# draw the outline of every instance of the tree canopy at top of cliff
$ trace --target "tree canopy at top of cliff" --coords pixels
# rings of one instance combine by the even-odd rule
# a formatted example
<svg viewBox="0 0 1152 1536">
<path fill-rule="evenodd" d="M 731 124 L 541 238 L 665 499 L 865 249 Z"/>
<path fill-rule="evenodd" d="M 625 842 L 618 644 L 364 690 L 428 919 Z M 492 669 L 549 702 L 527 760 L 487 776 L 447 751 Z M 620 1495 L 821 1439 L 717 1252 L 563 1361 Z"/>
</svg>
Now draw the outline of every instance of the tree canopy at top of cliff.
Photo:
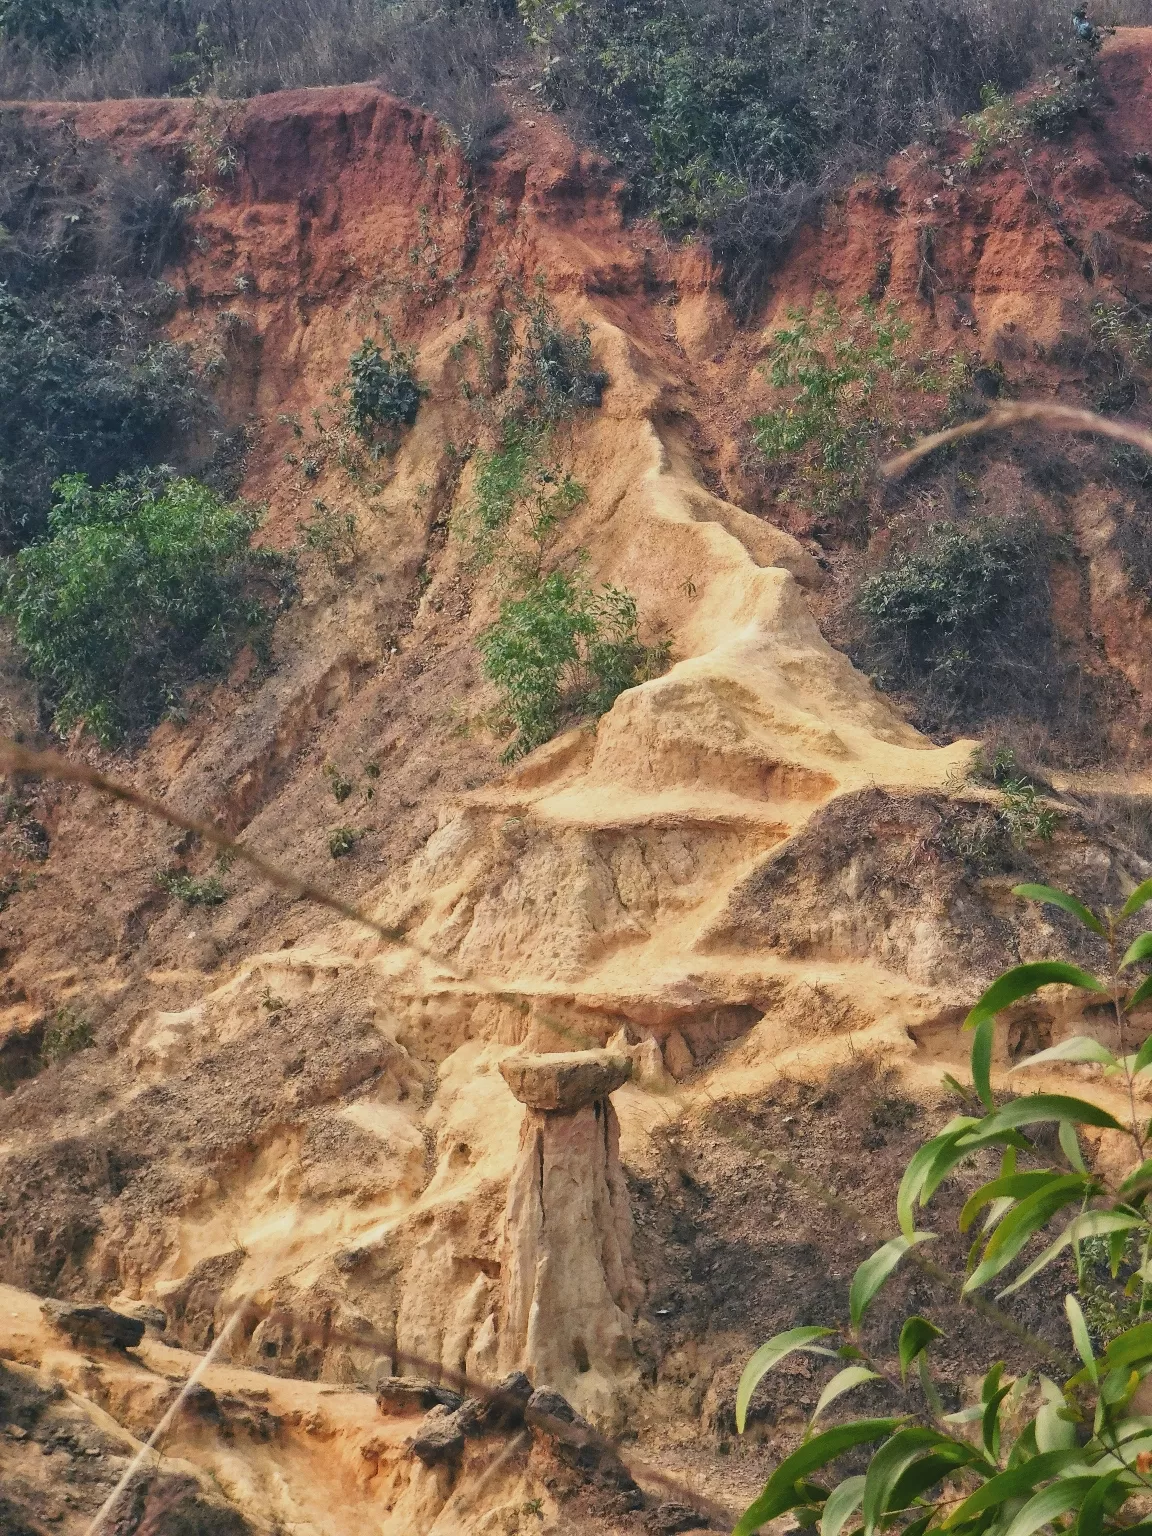
<svg viewBox="0 0 1152 1536">
<path fill-rule="evenodd" d="M 654 213 L 671 233 L 707 230 L 738 286 L 752 284 L 765 252 L 786 238 L 830 184 L 879 156 L 933 133 L 951 115 L 976 110 L 984 85 L 1010 91 L 1055 63 L 1073 62 L 1077 49 L 1065 0 L 791 0 L 293 0 L 0 0 L 0 96 L 65 98 L 214 94 L 235 97 L 292 87 L 372 80 L 440 115 L 475 159 L 507 117 L 499 78 L 511 71 L 627 172 L 636 210 Z M 1099 21 L 1152 22 L 1152 0 L 1098 0 Z"/>
</svg>

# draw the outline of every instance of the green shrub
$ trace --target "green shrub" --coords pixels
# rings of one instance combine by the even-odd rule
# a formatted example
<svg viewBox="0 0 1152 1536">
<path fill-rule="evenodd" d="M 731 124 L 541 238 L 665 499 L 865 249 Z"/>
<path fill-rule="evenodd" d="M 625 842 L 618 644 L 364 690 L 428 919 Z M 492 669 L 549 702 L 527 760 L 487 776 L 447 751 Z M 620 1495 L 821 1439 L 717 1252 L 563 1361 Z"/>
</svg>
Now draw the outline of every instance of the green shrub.
<svg viewBox="0 0 1152 1536">
<path fill-rule="evenodd" d="M 751 420 L 752 438 L 770 464 L 781 466 L 794 494 L 802 494 L 820 511 L 833 515 L 861 495 L 866 471 L 882 433 L 893 428 L 896 389 L 941 389 L 945 383 L 921 361 L 908 358 L 905 347 L 912 328 L 900 318 L 899 307 L 893 302 L 881 308 L 864 297 L 845 315 L 831 296 L 822 294 L 808 310 L 788 310 L 790 324 L 768 337 L 764 369 L 774 389 L 789 392 L 787 402 Z"/>
<path fill-rule="evenodd" d="M 16 637 L 62 731 L 83 717 L 102 740 L 112 740 L 127 730 L 153 722 L 193 678 L 225 669 L 242 643 L 265 646 L 275 614 L 292 594 L 291 563 L 273 551 L 249 547 L 258 522 L 254 513 L 193 480 L 152 475 L 125 479 L 96 490 L 79 474 L 59 480 L 49 520 L 49 537 L 23 550 L 7 564 L 0 610 L 14 618 Z"/>
<path fill-rule="evenodd" d="M 345 825 L 334 830 L 330 835 L 328 841 L 329 852 L 333 859 L 338 859 L 349 855 L 355 848 L 362 836 L 361 832 L 350 826 Z"/>
<path fill-rule="evenodd" d="M 414 424 L 425 391 L 414 379 L 415 354 L 403 351 L 393 343 L 387 357 L 376 341 L 366 337 L 350 359 L 344 389 L 348 425 L 364 442 L 373 442 L 383 429 L 389 432 Z"/>
<path fill-rule="evenodd" d="M 359 556 L 358 526 L 355 514 L 351 512 L 344 513 L 330 507 L 322 500 L 317 498 L 312 502 L 316 514 L 312 521 L 298 524 L 305 548 L 321 555 L 330 573 L 336 576 L 341 566 L 353 563 Z"/>
<path fill-rule="evenodd" d="M 51 1022 L 45 1027 L 41 1047 L 41 1058 L 46 1065 L 58 1062 L 94 1045 L 94 1035 L 90 1022 L 66 1005 L 56 1011 Z"/>
<path fill-rule="evenodd" d="M 867 160 L 877 163 L 914 137 L 935 133 L 945 113 L 973 112 L 985 81 L 1013 90 L 1050 59 L 1070 51 L 1065 10 L 1054 0 L 991 9 L 975 0 L 925 5 L 916 0 L 869 0 L 798 6 L 779 0 L 583 0 L 580 4 L 533 4 L 533 26 L 549 36 L 541 92 L 626 170 L 636 205 L 655 214 L 669 232 L 709 228 L 737 298 L 750 305 L 783 242 L 835 181 Z"/>
<path fill-rule="evenodd" d="M 591 340 L 589 326 L 581 320 L 574 333 L 564 330 L 554 309 L 542 292 L 532 301 L 526 303 L 527 331 L 516 381 L 521 400 L 517 415 L 537 424 L 549 425 L 579 407 L 599 408 L 608 375 L 591 367 Z"/>
<path fill-rule="evenodd" d="M 354 788 L 353 782 L 349 779 L 333 764 L 327 764 L 323 771 L 329 782 L 332 793 L 338 803 L 342 803 L 351 796 Z"/>
<path fill-rule="evenodd" d="M 176 203 L 177 175 L 151 159 L 123 165 L 108 148 L 81 140 L 69 126 L 43 128 L 10 111 L 0 111 L 0 464 L 0 552 L 43 533 L 55 479 L 80 472 L 97 484 L 171 456 L 215 415 L 188 351 L 164 340 L 160 325 L 172 307 L 174 292 L 154 280 L 179 249 L 183 227 Z"/>
<path fill-rule="evenodd" d="M 566 718 L 606 713 L 620 693 L 658 671 L 667 661 L 667 647 L 645 647 L 638 638 L 638 617 L 635 600 L 629 593 L 606 584 L 595 591 L 579 576 L 556 571 L 532 584 L 523 596 L 503 603 L 498 621 L 481 636 L 479 643 L 485 675 L 501 689 L 503 708 L 518 733 L 504 755 L 506 762 L 516 759 L 552 737 Z"/>
<path fill-rule="evenodd" d="M 158 886 L 190 907 L 213 907 L 221 904 L 228 898 L 228 891 L 215 873 L 198 879 L 185 871 L 159 873 L 155 879 Z"/>
<path fill-rule="evenodd" d="M 1010 712 L 1015 705 L 1046 699 L 1058 684 L 1051 668 L 1052 637 L 1047 578 L 1048 542 L 1042 528 L 1022 519 L 989 519 L 964 525 L 946 522 L 930 525 L 910 548 L 893 546 L 882 568 L 862 582 L 854 600 L 865 631 L 858 658 L 884 688 L 910 691 L 920 704 L 926 723 L 940 727 L 961 716 L 970 721 Z"/>
<path fill-rule="evenodd" d="M 1130 1015 L 1152 996 L 1152 932 L 1133 933 L 1134 921 L 1152 898 L 1152 880 L 1138 886 L 1120 908 L 1094 912 L 1067 892 L 1043 886 L 1019 885 L 1013 894 L 1057 910 L 1056 921 L 1083 925 L 1077 950 L 1092 944 L 1100 963 L 1090 971 L 1063 960 L 1039 960 L 1015 967 L 995 980 L 968 1014 L 964 1027 L 972 1032 L 970 1090 L 951 1080 L 966 1104 L 908 1163 L 898 1192 L 892 1236 L 857 1267 L 848 1291 L 847 1318 L 790 1329 L 762 1345 L 747 1364 L 736 1392 L 736 1429 L 744 1434 L 753 1393 L 769 1369 L 800 1350 L 829 1378 L 814 1384 L 819 1396 L 799 1448 L 781 1461 L 732 1534 L 750 1536 L 785 1515 L 821 1532 L 1026 1533 L 1046 1529 L 1121 1536 L 1144 1517 L 1152 1455 L 1152 1431 L 1136 1392 L 1152 1372 L 1152 1176 L 1147 1125 L 1137 1103 L 1138 1082 L 1152 1067 L 1152 1040 Z M 997 1018 L 1006 1010 L 1057 984 L 1107 1029 L 1115 1050 L 1091 1033 L 1067 1037 L 1012 1068 L 1074 1064 L 1114 1082 L 1107 1101 L 1128 1106 L 1122 1119 L 1095 1099 L 1039 1091 L 1016 1097 L 991 1078 Z M 878 1325 L 868 1313 L 889 1278 L 907 1264 L 920 1268 L 916 1291 L 930 1279 L 979 1307 L 981 1329 L 1011 1336 L 1014 1353 L 1031 1355 L 1031 1369 L 1011 1375 L 1003 1359 L 989 1365 L 972 1399 L 950 1413 L 944 1403 L 956 1376 L 956 1346 L 927 1315 L 909 1315 L 897 1333 L 889 1319 Z M 963 1277 L 922 1256 L 921 1245 L 938 1235 L 922 1226 L 935 1193 L 963 1182 L 966 1196 L 958 1226 L 973 1241 Z M 1048 1289 L 1074 1279 L 1063 1301 L 1071 1350 L 1032 1330 L 999 1304 L 1043 1274 Z M 832 1406 L 863 1386 L 878 1394 L 881 1408 L 866 1419 L 843 1419 Z M 1109 1156 L 1093 1156 L 1104 1130 Z M 996 1283 L 996 1301 L 979 1293 Z"/>
</svg>

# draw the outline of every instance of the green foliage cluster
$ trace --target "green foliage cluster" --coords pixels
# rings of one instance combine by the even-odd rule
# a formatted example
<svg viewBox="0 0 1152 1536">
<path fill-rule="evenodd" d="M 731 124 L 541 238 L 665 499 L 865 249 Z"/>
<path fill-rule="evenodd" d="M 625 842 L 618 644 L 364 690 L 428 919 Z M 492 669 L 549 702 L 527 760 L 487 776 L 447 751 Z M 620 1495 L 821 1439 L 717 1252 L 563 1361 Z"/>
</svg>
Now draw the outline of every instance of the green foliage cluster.
<svg viewBox="0 0 1152 1536">
<path fill-rule="evenodd" d="M 945 112 L 973 111 L 985 81 L 1013 90 L 1044 64 L 1067 51 L 1067 19 L 1055 0 L 1028 0 L 995 10 L 971 0 L 925 5 L 916 0 L 839 0 L 818 4 L 765 0 L 638 0 L 624 6 L 612 0 L 533 5 L 532 25 L 548 37 L 543 99 L 572 116 L 629 174 L 636 202 L 672 232 L 710 228 L 738 297 L 753 297 L 776 249 L 846 166 L 881 157 L 918 135 L 933 133 Z"/>
<path fill-rule="evenodd" d="M 888 1530 L 906 1536 L 1030 1536 L 1043 1529 L 1107 1536 L 1152 1530 L 1144 1516 L 1152 1469 L 1152 1421 L 1135 1407 L 1136 1392 L 1152 1369 L 1152 1170 L 1145 1119 L 1136 1108 L 1135 1084 L 1152 1069 L 1152 1035 L 1136 1048 L 1133 1013 L 1152 998 L 1152 932 L 1121 936 L 1152 898 L 1150 880 L 1137 887 L 1118 912 L 1095 913 L 1069 893 L 1047 886 L 1017 886 L 1017 896 L 1057 908 L 1079 922 L 1101 946 L 1103 976 L 1058 959 L 1020 964 L 987 988 L 964 1022 L 972 1034 L 971 1067 L 978 1114 L 960 1113 L 914 1154 L 905 1171 L 897 1197 L 897 1233 L 858 1267 L 849 1288 L 848 1318 L 836 1326 L 797 1327 L 768 1341 L 751 1357 L 737 1389 L 736 1420 L 743 1434 L 753 1393 L 767 1371 L 798 1350 L 834 1364 L 799 1448 L 783 1460 L 735 1527 L 734 1536 L 748 1536 L 785 1514 L 827 1536 L 872 1536 Z M 917 1216 L 947 1179 L 998 1154 L 1000 1171 L 970 1194 L 959 1217 L 960 1231 L 976 1233 L 961 1294 L 972 1297 L 996 1280 L 1000 1299 L 1020 1290 L 1068 1254 L 1074 1256 L 1081 1295 L 1067 1294 L 1064 1309 L 1080 1366 L 1061 1383 L 1052 1379 L 1050 1347 L 1035 1370 L 1013 1380 L 1000 1360 L 985 1372 L 978 1401 L 947 1412 L 931 1357 L 944 1332 L 926 1315 L 906 1318 L 892 1360 L 890 1337 L 873 1337 L 865 1318 L 887 1280 L 937 1234 L 917 1227 Z M 1071 1037 L 1016 1064 L 1013 1070 L 1057 1063 L 1094 1064 L 1125 1090 L 1131 1117 L 1127 1125 L 1096 1103 L 1066 1094 L 1036 1093 L 996 1103 L 990 1077 L 996 1019 L 1004 1010 L 1052 985 L 1080 989 L 1109 1012 L 1117 1043 L 1115 1051 L 1090 1035 Z M 1081 1126 L 1129 1139 L 1133 1170 L 1118 1175 L 1089 1167 L 1080 1143 Z M 818 1425 L 834 1404 L 863 1386 L 883 1388 L 899 1407 L 887 1416 Z M 1094 1273 L 1104 1261 L 1113 1280 L 1127 1270 L 1123 1303 L 1099 1304 Z M 838 1459 L 863 1447 L 864 1471 L 828 1475 Z M 1043 1150 L 1055 1143 L 1061 1151 L 1056 1163 Z M 1096 1324 L 1096 1343 L 1081 1296 Z"/>
<path fill-rule="evenodd" d="M 392 341 L 387 356 L 375 340 L 365 337 L 350 359 L 344 389 L 348 426 L 366 443 L 379 443 L 381 432 L 389 434 L 386 441 L 391 442 L 396 429 L 414 424 L 422 400 L 428 392 L 415 381 L 415 354 L 401 349 Z"/>
<path fill-rule="evenodd" d="M 905 345 L 912 330 L 892 301 L 881 308 L 865 296 L 847 316 L 829 294 L 819 296 L 810 310 L 794 309 L 788 312 L 789 325 L 774 332 L 767 341 L 764 369 L 774 389 L 789 392 L 788 402 L 752 419 L 752 438 L 771 464 L 783 464 L 794 481 L 793 494 L 800 490 L 820 511 L 833 515 L 861 495 L 866 469 L 880 437 L 894 423 L 894 392 L 899 389 L 942 389 L 942 381 L 922 361 L 907 357 Z"/>
<path fill-rule="evenodd" d="M 540 572 L 547 538 L 560 520 L 585 498 L 583 487 L 544 457 L 555 427 L 580 409 L 599 407 L 608 375 L 592 367 L 590 330 L 583 322 L 573 331 L 566 330 L 542 289 L 531 298 L 518 294 L 515 307 L 525 320 L 524 341 L 517 345 L 512 330 L 512 310 L 505 311 L 495 339 L 499 357 L 489 357 L 474 339 L 472 345 L 481 351 L 481 372 L 492 385 L 516 352 L 520 356 L 514 379 L 496 421 L 496 446 L 477 450 L 474 488 L 470 504 L 456 520 L 455 532 L 471 542 L 476 565 L 487 565 L 504 543 L 515 514 L 527 500 L 531 503 L 528 536 L 536 552 L 526 568 L 523 556 L 513 558 L 509 573 L 513 580 Z M 476 392 L 465 385 L 466 399 Z"/>
<path fill-rule="evenodd" d="M 53 706 L 57 727 L 63 731 L 82 718 L 106 742 L 155 720 L 194 676 L 224 670 L 242 643 L 266 646 L 272 620 L 292 593 L 292 562 L 270 550 L 249 547 L 259 520 L 251 510 L 229 502 L 200 482 L 154 474 L 123 478 L 97 489 L 81 474 L 58 481 L 46 539 L 25 548 L 6 565 L 0 609 L 12 618 L 31 673 Z"/>
<path fill-rule="evenodd" d="M 942 725 L 960 716 L 974 720 L 1008 712 L 1015 703 L 1045 699 L 1054 679 L 1050 670 L 1051 628 L 1046 570 L 1048 553 L 1044 531 L 1027 520 L 989 518 L 964 524 L 942 522 L 930 525 L 910 548 L 893 545 L 882 567 L 860 584 L 855 603 L 865 631 L 858 656 L 883 688 L 909 691 L 917 698 L 927 722 Z"/>
<path fill-rule="evenodd" d="M 70 1007 L 65 1006 L 56 1010 L 51 1021 L 45 1026 L 41 1046 L 41 1058 L 46 1066 L 66 1059 L 82 1050 L 92 1047 L 95 1043 L 92 1027 L 89 1021 Z"/>
<path fill-rule="evenodd" d="M 575 331 L 566 331 L 545 295 L 541 292 L 525 304 L 527 327 L 516 383 L 521 399 L 518 416 L 541 427 L 547 427 L 579 407 L 599 408 L 608 375 L 591 367 L 591 337 L 587 322 L 580 321 Z"/>
<path fill-rule="evenodd" d="M 216 874 L 210 874 L 204 877 L 196 877 L 185 871 L 179 870 L 159 873 L 155 880 L 159 887 L 189 907 L 212 907 L 220 905 L 227 899 L 228 891 Z"/>
<path fill-rule="evenodd" d="M 481 637 L 479 643 L 485 675 L 500 688 L 504 710 L 518 734 L 505 754 L 505 761 L 515 760 L 553 736 L 566 718 L 602 715 L 622 692 L 660 669 L 666 661 L 666 647 L 646 647 L 639 641 L 637 605 L 630 593 L 606 584 L 595 590 L 580 575 L 556 570 L 530 584 L 522 596 L 504 602 L 498 620 Z"/>
<path fill-rule="evenodd" d="M 331 507 L 320 498 L 313 500 L 314 518 L 307 522 L 302 522 L 298 526 L 305 548 L 321 555 L 330 574 L 336 575 L 342 566 L 353 563 L 359 556 L 358 523 L 354 512 L 343 512 Z"/>
<path fill-rule="evenodd" d="M 1015 142 L 1031 133 L 1044 138 L 1059 138 L 1065 136 L 1080 118 L 1089 113 L 1096 104 L 1097 94 L 1094 80 L 1072 76 L 1059 82 L 1018 105 L 993 84 L 985 83 L 980 92 L 981 110 L 964 118 L 964 126 L 972 137 L 972 142 L 963 159 L 964 166 L 973 172 L 981 167 L 993 149 Z"/>
<path fill-rule="evenodd" d="M 80 140 L 69 126 L 41 127 L 10 111 L 0 111 L 0 547 L 10 549 L 43 531 L 55 478 L 83 472 L 96 484 L 158 461 L 195 427 L 210 424 L 213 412 L 187 350 L 165 341 L 160 330 L 174 294 L 154 279 L 178 248 L 182 230 L 173 171 L 147 158 L 125 166 L 106 148 Z"/>
<path fill-rule="evenodd" d="M 331 791 L 338 804 L 342 803 L 351 796 L 354 788 L 354 783 L 333 764 L 327 764 L 324 769 L 324 775 L 328 780 Z"/>
<path fill-rule="evenodd" d="M 363 834 L 352 826 L 344 825 L 334 830 L 330 835 L 328 841 L 329 852 L 333 859 L 339 859 L 347 856 L 352 853 Z"/>
</svg>

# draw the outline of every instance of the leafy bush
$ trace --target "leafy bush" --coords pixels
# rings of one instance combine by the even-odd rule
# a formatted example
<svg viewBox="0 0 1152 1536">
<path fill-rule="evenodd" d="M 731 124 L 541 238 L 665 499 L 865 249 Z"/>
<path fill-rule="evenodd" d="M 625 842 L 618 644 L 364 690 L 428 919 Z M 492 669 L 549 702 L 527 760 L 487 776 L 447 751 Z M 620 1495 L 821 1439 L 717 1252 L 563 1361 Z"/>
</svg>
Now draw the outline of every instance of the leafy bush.
<svg viewBox="0 0 1152 1536">
<path fill-rule="evenodd" d="M 784 1459 L 736 1526 L 733 1536 L 748 1536 L 786 1513 L 830 1536 L 845 1532 L 1033 1533 L 1043 1527 L 1109 1536 L 1141 1528 L 1152 1466 L 1152 1426 L 1133 1399 L 1152 1368 L 1152 1209 L 1152 1165 L 1135 1082 L 1152 1068 L 1152 1036 L 1137 1047 L 1132 1012 L 1152 996 L 1152 977 L 1141 970 L 1152 957 L 1152 933 L 1120 937 L 1152 897 L 1150 880 L 1136 888 L 1118 913 L 1096 914 L 1067 892 L 1041 886 L 1018 886 L 1015 894 L 1059 909 L 1084 925 L 1106 959 L 1103 978 L 1062 960 L 1018 965 L 991 984 L 964 1021 L 973 1034 L 971 1065 L 977 1114 L 959 1114 L 913 1156 L 896 1198 L 898 1233 L 859 1266 L 850 1285 L 848 1324 L 796 1327 L 762 1345 L 746 1366 L 736 1394 L 736 1425 L 743 1434 L 752 1394 L 767 1371 L 795 1351 L 807 1351 L 838 1367 L 824 1386 L 800 1448 Z M 917 1208 L 925 1209 L 939 1187 L 974 1164 L 981 1173 L 998 1150 L 1001 1168 L 969 1196 L 960 1215 L 961 1232 L 980 1224 L 961 1293 L 980 1302 L 985 1316 L 1034 1349 L 1037 1369 L 1013 1380 L 999 1360 L 983 1376 L 979 1400 L 948 1414 L 931 1356 L 944 1332 L 926 1315 L 906 1318 L 891 1359 L 893 1337 L 868 1328 L 864 1320 L 886 1280 L 935 1233 L 916 1228 Z M 1132 1117 L 1127 1126 L 1097 1103 L 1059 1093 L 1038 1093 L 995 1103 L 990 1070 L 997 1014 L 1050 985 L 1077 988 L 1108 1011 L 1117 1050 L 1088 1035 L 1069 1038 L 1015 1065 L 1093 1064 L 1125 1090 Z M 1016 1292 L 1070 1253 L 1080 1292 L 1065 1295 L 1065 1314 L 1080 1367 L 1059 1385 L 1050 1378 L 1059 1354 L 977 1293 L 995 1280 L 1002 1285 L 997 1300 Z M 817 1428 L 817 1420 L 839 1399 L 864 1385 L 883 1391 L 897 1412 Z M 1080 1148 L 1079 1126 L 1129 1141 L 1124 1153 L 1093 1171 Z M 864 1447 L 864 1472 L 828 1476 L 824 1471 L 857 1447 Z M 1102 1260 L 1115 1281 L 1125 1269 L 1124 1302 L 1099 1296 Z M 1047 1149 L 1058 1144 L 1062 1158 L 1054 1164 Z"/>
<path fill-rule="evenodd" d="M 349 855 L 354 849 L 361 838 L 362 834 L 353 827 L 344 825 L 334 830 L 329 836 L 328 845 L 330 854 L 333 859 L 338 859 Z"/>
<path fill-rule="evenodd" d="M 311 521 L 298 525 L 306 548 L 321 554 L 330 573 L 336 575 L 342 565 L 350 564 L 358 558 L 359 552 L 357 520 L 353 512 L 343 513 L 328 506 L 322 499 L 315 499 L 313 503 L 316 515 Z"/>
<path fill-rule="evenodd" d="M 774 389 L 789 391 L 788 402 L 752 419 L 752 438 L 770 464 L 780 465 L 794 493 L 801 492 L 822 512 L 833 515 L 861 494 L 866 470 L 882 433 L 894 424 L 895 390 L 908 387 L 941 389 L 943 383 L 922 361 L 907 357 L 905 345 L 912 328 L 900 318 L 898 305 L 890 302 L 881 309 L 865 296 L 846 316 L 830 295 L 821 295 L 809 310 L 788 310 L 789 324 L 768 337 L 764 369 Z"/>
<path fill-rule="evenodd" d="M 401 350 L 393 342 L 389 355 L 384 354 L 377 342 L 365 337 L 361 345 L 351 356 L 345 388 L 348 426 L 366 442 L 374 441 L 382 429 L 388 430 L 413 425 L 425 392 L 416 382 L 413 373 L 416 355 Z"/>
<path fill-rule="evenodd" d="M 585 0 L 579 3 L 534 6 L 534 25 L 549 36 L 542 95 L 626 168 L 637 205 L 653 211 L 669 231 L 710 228 L 738 299 L 752 301 L 777 249 L 835 179 L 933 129 L 946 112 L 973 111 L 986 81 L 1010 91 L 1069 46 L 1066 9 L 1058 0 L 1028 0 L 993 9 L 977 0 L 924 4 L 917 0 L 871 0 L 798 5 L 779 0 Z"/>
<path fill-rule="evenodd" d="M 928 724 L 941 728 L 960 716 L 970 721 L 1008 712 L 1016 703 L 1044 700 L 1056 685 L 1049 667 L 1052 645 L 1046 568 L 1048 552 L 1044 530 L 1023 519 L 989 519 L 964 525 L 946 522 L 930 525 L 911 548 L 893 546 L 883 567 L 861 583 L 854 601 L 865 630 L 858 657 L 882 687 L 912 692 Z"/>
<path fill-rule="evenodd" d="M 211 421 L 212 409 L 187 351 L 163 340 L 159 326 L 171 303 L 172 291 L 153 281 L 178 248 L 182 231 L 173 172 L 151 160 L 123 166 L 107 148 L 82 141 L 68 127 L 42 128 L 0 111 L 0 391 L 0 548 L 11 548 L 43 532 L 55 478 L 81 472 L 96 484 L 160 460 L 198 425 Z"/>
<path fill-rule="evenodd" d="M 49 538 L 23 549 L 7 566 L 0 608 L 14 619 L 16 635 L 31 672 L 54 710 L 57 727 L 64 731 L 82 717 L 104 741 L 156 719 L 191 679 L 226 667 L 242 642 L 265 646 L 275 613 L 291 594 L 291 565 L 282 555 L 249 546 L 258 521 L 254 513 L 193 480 L 150 476 L 122 479 L 96 490 L 81 474 L 59 480 L 49 519 Z"/>
<path fill-rule="evenodd" d="M 185 871 L 159 873 L 155 879 L 158 886 L 190 907 L 213 907 L 221 904 L 227 899 L 228 891 L 215 873 L 198 879 Z"/>
<path fill-rule="evenodd" d="M 92 1047 L 95 1043 L 92 1027 L 89 1021 L 68 1006 L 57 1009 L 50 1023 L 45 1027 L 41 1045 L 41 1059 L 47 1065 L 66 1059 L 80 1051 Z"/>
<path fill-rule="evenodd" d="M 485 675 L 501 689 L 504 709 L 519 734 L 503 756 L 507 762 L 523 755 L 554 735 L 565 718 L 606 713 L 621 692 L 655 673 L 667 660 L 667 647 L 645 647 L 638 638 L 638 614 L 633 596 L 607 584 L 594 592 L 581 577 L 557 570 L 531 585 L 523 596 L 503 603 L 499 619 L 479 639 Z"/>
<path fill-rule="evenodd" d="M 1097 101 L 1095 80 L 1071 78 L 1047 90 L 1038 93 L 1019 105 L 992 84 L 985 84 L 980 92 L 981 110 L 965 118 L 963 122 L 973 141 L 962 162 L 969 170 L 977 170 L 982 166 L 991 150 L 1016 141 L 1030 132 L 1045 138 L 1063 138 L 1081 117 L 1091 112 Z"/>
<path fill-rule="evenodd" d="M 349 779 L 333 764 L 327 764 L 323 770 L 324 776 L 328 779 L 332 794 L 338 803 L 342 803 L 351 796 L 354 788 L 353 782 Z"/>
<path fill-rule="evenodd" d="M 566 332 L 551 305 L 542 293 L 526 306 L 528 326 L 516 383 L 523 400 L 518 414 L 533 422 L 547 426 L 578 407 L 600 407 L 608 375 L 591 367 L 591 341 L 589 326 L 581 320 L 575 332 Z"/>
</svg>

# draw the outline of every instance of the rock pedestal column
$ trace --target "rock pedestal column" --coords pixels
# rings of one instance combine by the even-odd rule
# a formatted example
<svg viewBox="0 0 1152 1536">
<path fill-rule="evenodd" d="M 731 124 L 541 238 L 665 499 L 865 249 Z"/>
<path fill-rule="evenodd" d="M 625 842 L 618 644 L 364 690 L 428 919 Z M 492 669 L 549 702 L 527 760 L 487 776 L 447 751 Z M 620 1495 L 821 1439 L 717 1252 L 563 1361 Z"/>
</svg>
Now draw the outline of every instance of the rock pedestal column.
<svg viewBox="0 0 1152 1536">
<path fill-rule="evenodd" d="M 609 1414 L 622 1382 L 633 1370 L 632 1323 L 643 1291 L 632 1255 L 632 1225 L 628 1195 L 619 1158 L 619 1124 L 609 1096 L 631 1076 L 631 1060 L 603 1050 L 507 1058 L 500 1069 L 514 1095 L 527 1107 L 507 1201 L 501 1266 L 500 1371 L 525 1370 L 537 1387 L 548 1386 L 563 1393 L 580 1411 L 599 1416 Z"/>
</svg>

